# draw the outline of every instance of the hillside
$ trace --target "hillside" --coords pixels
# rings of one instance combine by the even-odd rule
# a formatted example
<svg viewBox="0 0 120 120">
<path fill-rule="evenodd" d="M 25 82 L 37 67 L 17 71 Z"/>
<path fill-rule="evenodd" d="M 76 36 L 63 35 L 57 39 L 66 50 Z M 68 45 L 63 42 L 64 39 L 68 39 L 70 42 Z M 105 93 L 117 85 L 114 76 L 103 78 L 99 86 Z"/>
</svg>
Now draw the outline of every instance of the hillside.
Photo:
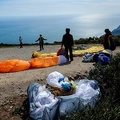
<svg viewBox="0 0 120 120">
<path fill-rule="evenodd" d="M 120 35 L 120 24 L 117 28 L 112 31 L 112 34 L 115 35 Z"/>
</svg>

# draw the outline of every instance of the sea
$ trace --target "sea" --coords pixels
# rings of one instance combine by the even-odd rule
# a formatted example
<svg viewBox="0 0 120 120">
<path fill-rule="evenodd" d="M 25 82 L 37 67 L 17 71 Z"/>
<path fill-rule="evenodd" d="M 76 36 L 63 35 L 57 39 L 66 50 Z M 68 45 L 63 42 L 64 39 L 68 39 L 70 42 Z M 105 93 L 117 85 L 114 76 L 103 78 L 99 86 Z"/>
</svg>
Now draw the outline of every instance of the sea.
<svg viewBox="0 0 120 120">
<path fill-rule="evenodd" d="M 120 15 L 108 16 L 100 17 L 96 19 L 87 17 L 83 18 L 80 17 L 82 16 L 76 15 L 51 15 L 47 16 L 38 16 L 20 17 L 1 17 L 0 22 L 0 43 L 9 44 L 19 44 L 19 37 L 20 35 L 23 39 L 23 43 L 28 44 L 34 44 L 37 39 L 38 39 L 40 34 L 46 39 L 48 40 L 44 41 L 48 43 L 53 43 L 56 41 L 60 42 L 62 39 L 63 34 L 65 34 L 65 30 L 66 28 L 70 28 L 71 31 L 70 32 L 73 36 L 74 40 L 77 40 L 81 38 L 95 37 L 99 37 L 104 34 L 104 30 L 105 28 L 109 28 L 111 31 L 116 28 L 120 25 Z"/>
</svg>

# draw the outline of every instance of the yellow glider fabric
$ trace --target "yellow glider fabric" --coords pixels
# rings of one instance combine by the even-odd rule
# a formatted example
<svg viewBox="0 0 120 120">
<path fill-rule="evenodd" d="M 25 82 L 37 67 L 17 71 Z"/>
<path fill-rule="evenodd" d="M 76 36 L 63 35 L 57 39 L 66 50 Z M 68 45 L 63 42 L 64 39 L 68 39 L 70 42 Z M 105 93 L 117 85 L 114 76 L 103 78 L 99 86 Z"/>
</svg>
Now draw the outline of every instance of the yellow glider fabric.
<svg viewBox="0 0 120 120">
<path fill-rule="evenodd" d="M 87 49 L 83 50 L 75 50 L 73 53 L 74 56 L 82 56 L 87 53 L 93 53 L 98 52 L 104 49 L 102 46 L 94 46 Z"/>
<path fill-rule="evenodd" d="M 57 53 L 48 53 L 40 54 L 39 52 L 35 51 L 34 51 L 32 55 L 32 58 L 41 57 L 52 57 L 57 56 Z"/>
<path fill-rule="evenodd" d="M 33 58 L 33 59 L 29 61 L 31 69 L 32 68 L 41 68 L 53 66 L 57 65 L 59 57 L 57 56 L 53 56 L 55 57 L 41 57 Z"/>
<path fill-rule="evenodd" d="M 27 61 L 15 59 L 11 59 L 13 60 L 5 60 L 1 62 L 0 63 L 0 73 L 14 72 L 16 72 L 29 69 L 30 65 L 31 64 Z"/>
</svg>

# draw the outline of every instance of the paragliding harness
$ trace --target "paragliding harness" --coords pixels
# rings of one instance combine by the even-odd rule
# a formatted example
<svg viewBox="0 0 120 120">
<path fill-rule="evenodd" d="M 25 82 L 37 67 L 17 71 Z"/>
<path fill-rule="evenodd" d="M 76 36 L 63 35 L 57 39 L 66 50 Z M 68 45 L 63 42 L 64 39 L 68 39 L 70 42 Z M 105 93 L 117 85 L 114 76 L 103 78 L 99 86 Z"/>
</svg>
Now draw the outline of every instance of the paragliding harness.
<svg viewBox="0 0 120 120">
<path fill-rule="evenodd" d="M 115 41 L 112 36 L 113 35 L 109 35 L 108 39 L 108 43 L 110 47 L 110 50 L 114 51 L 116 49 L 116 45 Z"/>
</svg>

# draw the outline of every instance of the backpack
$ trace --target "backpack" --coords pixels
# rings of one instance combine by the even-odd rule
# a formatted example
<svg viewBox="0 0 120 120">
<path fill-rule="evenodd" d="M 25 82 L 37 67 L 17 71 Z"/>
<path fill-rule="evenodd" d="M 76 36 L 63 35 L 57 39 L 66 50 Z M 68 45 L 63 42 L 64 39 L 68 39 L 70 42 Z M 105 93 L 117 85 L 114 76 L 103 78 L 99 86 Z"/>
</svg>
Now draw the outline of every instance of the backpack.
<svg viewBox="0 0 120 120">
<path fill-rule="evenodd" d="M 98 59 L 98 64 L 105 65 L 109 64 L 110 62 L 110 57 L 107 56 L 103 54 L 99 54 Z"/>
<path fill-rule="evenodd" d="M 112 37 L 111 34 L 108 38 L 108 42 L 110 47 L 110 50 L 114 51 L 116 49 L 116 45 L 115 41 Z"/>
</svg>

